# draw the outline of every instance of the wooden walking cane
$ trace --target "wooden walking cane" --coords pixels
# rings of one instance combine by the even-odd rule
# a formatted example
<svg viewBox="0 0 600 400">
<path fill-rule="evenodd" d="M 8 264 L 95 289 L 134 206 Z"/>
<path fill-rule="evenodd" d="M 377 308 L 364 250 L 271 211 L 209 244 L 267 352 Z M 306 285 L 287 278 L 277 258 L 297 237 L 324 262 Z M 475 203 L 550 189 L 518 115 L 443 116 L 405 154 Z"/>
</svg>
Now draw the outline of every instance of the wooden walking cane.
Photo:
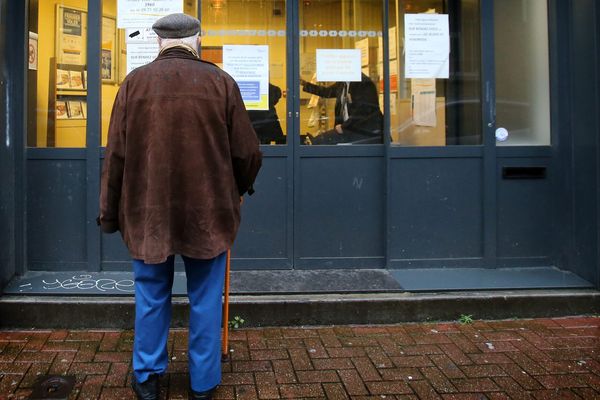
<svg viewBox="0 0 600 400">
<path fill-rule="evenodd" d="M 229 298 L 230 276 L 230 266 L 231 250 L 228 250 L 226 257 L 226 269 L 225 274 L 224 293 L 223 316 L 223 326 L 222 349 L 222 360 L 224 361 L 228 359 L 229 353 L 228 339 L 229 321 Z"/>
</svg>

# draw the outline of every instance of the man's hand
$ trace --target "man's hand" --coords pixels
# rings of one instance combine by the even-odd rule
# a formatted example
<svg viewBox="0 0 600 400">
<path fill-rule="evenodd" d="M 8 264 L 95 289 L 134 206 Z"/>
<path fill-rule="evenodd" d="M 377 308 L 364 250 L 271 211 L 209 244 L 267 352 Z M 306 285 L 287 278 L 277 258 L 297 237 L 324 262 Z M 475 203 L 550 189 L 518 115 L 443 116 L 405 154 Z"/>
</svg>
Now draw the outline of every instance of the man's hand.
<svg viewBox="0 0 600 400">
<path fill-rule="evenodd" d="M 242 196 L 240 196 L 240 205 L 242 205 L 244 201 L 244 197 Z"/>
<path fill-rule="evenodd" d="M 338 134 L 342 134 L 343 132 L 342 126 L 341 124 L 337 124 L 336 126 L 335 124 L 335 129 Z"/>
</svg>

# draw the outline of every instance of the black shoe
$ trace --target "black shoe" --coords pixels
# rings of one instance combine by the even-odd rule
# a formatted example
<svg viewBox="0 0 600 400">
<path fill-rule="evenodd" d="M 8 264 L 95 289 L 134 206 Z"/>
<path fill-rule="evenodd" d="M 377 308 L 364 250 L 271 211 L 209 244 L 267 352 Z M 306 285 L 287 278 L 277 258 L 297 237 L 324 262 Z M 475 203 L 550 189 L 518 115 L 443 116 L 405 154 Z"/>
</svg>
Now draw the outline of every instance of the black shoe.
<svg viewBox="0 0 600 400">
<path fill-rule="evenodd" d="M 188 399 L 191 400 L 210 400 L 212 399 L 212 395 L 216 387 L 207 391 L 199 392 L 193 391 L 190 387 L 189 392 Z"/>
<path fill-rule="evenodd" d="M 151 374 L 148 379 L 148 380 L 142 383 L 138 383 L 134 375 L 131 386 L 136 394 L 138 400 L 158 400 L 160 392 L 159 379 L 158 374 Z"/>
</svg>

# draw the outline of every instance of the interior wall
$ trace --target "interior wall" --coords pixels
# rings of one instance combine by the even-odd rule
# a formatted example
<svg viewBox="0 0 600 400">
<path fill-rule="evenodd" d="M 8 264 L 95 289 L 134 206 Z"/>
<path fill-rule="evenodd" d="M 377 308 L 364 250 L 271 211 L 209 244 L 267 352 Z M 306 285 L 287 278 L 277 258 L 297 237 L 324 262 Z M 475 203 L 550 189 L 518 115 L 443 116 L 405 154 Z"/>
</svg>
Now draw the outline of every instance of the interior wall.
<svg viewBox="0 0 600 400">
<path fill-rule="evenodd" d="M 102 84 L 101 105 L 101 128 L 102 126 L 101 135 L 101 145 L 106 147 L 111 112 L 119 87 L 118 83 L 112 83 L 110 84 Z M 103 1 L 103 15 L 116 18 L 117 13 L 115 0 Z M 119 56 L 117 54 L 117 60 L 119 60 Z"/>
<path fill-rule="evenodd" d="M 50 93 L 50 64 L 51 58 L 55 57 L 56 39 L 56 12 L 57 4 L 86 11 L 87 9 L 87 0 L 39 0 L 38 5 L 38 69 L 37 92 L 37 138 L 36 147 L 47 147 L 48 115 L 48 105 Z M 57 147 L 81 147 L 85 146 L 85 127 L 78 127 L 80 128 L 70 130 L 68 135 L 60 135 L 64 132 L 56 131 L 56 143 Z"/>
<path fill-rule="evenodd" d="M 56 10 L 57 4 L 82 10 L 87 11 L 87 0 L 41 0 L 37 11 L 39 16 L 38 35 L 39 35 L 38 54 L 37 106 L 37 136 L 36 147 L 47 147 L 48 114 L 48 101 L 51 94 L 50 87 L 50 59 L 55 56 L 56 46 Z M 109 122 L 113 104 L 119 87 L 118 83 L 102 83 L 102 136 L 101 143 L 106 144 Z M 85 122 L 77 128 L 62 132 L 59 128 L 56 133 L 56 147 L 85 147 Z M 116 18 L 116 1 L 103 1 L 103 15 Z"/>
</svg>

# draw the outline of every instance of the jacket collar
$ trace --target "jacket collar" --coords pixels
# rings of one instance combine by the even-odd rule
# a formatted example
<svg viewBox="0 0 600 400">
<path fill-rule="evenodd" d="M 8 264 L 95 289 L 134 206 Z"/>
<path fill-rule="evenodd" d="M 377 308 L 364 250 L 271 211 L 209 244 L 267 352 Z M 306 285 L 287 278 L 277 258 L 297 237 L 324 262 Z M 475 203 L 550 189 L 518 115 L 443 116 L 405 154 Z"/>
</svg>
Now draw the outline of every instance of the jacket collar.
<svg viewBox="0 0 600 400">
<path fill-rule="evenodd" d="M 199 60 L 198 53 L 193 50 L 187 46 L 181 45 L 176 45 L 174 46 L 168 47 L 161 50 L 156 60 L 162 59 L 177 58 L 183 58 Z"/>
</svg>

